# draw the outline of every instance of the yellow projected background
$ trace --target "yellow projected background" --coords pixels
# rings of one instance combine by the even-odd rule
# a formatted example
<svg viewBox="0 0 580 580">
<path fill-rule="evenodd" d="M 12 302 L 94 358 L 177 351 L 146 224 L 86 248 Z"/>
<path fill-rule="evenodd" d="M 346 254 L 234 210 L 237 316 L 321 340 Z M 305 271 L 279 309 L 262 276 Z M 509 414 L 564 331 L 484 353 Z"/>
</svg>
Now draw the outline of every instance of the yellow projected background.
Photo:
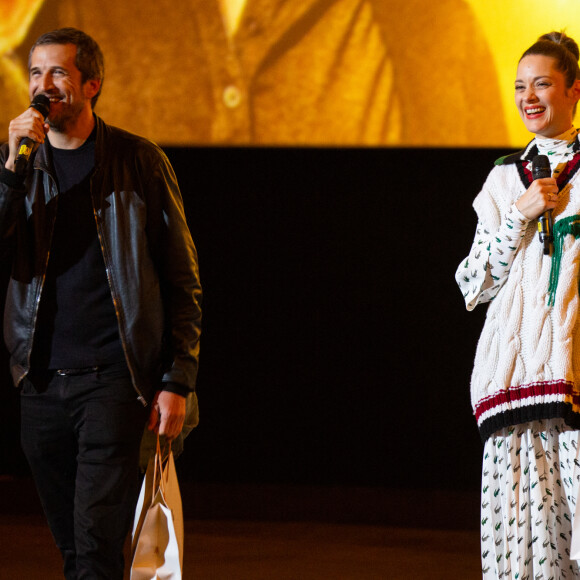
<svg viewBox="0 0 580 580">
<path fill-rule="evenodd" d="M 0 141 L 6 140 L 7 122 L 13 117 L 19 114 L 28 101 L 27 78 L 26 69 L 15 55 L 15 51 L 23 42 L 43 0 L 29 0 L 24 2 L 20 0 L 0 0 L 0 128 L 2 132 L 0 136 Z"/>
<path fill-rule="evenodd" d="M 115 0 L 0 0 L 0 135 L 6 136 L 8 121 L 27 106 L 25 63 L 30 45 L 41 32 L 64 26 L 75 26 L 88 32 L 99 42 L 105 54 L 106 76 L 103 92 L 96 110 L 106 121 L 148 137 L 164 145 L 228 144 L 254 145 L 303 145 L 476 146 L 517 147 L 530 140 L 513 105 L 513 87 L 517 61 L 522 53 L 541 33 L 564 28 L 580 42 L 580 12 L 577 0 L 537 0 L 405 0 L 183 0 L 141 0 L 137 4 Z"/>
</svg>

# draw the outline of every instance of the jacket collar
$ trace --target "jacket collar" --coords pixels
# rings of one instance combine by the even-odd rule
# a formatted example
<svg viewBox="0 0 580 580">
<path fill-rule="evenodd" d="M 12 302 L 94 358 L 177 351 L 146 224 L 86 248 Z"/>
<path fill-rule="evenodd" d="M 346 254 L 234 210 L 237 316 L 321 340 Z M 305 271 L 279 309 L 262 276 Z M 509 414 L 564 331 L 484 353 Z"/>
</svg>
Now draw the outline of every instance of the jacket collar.
<svg viewBox="0 0 580 580">
<path fill-rule="evenodd" d="M 96 131 L 95 162 L 95 167 L 99 166 L 101 162 L 106 156 L 108 152 L 106 145 L 106 134 L 108 131 L 108 127 L 106 124 L 100 117 L 93 113 L 95 121 Z M 38 148 L 35 156 L 33 165 L 34 169 L 39 169 L 52 174 L 53 172 L 52 157 L 50 151 L 50 146 L 46 142 Z"/>
</svg>

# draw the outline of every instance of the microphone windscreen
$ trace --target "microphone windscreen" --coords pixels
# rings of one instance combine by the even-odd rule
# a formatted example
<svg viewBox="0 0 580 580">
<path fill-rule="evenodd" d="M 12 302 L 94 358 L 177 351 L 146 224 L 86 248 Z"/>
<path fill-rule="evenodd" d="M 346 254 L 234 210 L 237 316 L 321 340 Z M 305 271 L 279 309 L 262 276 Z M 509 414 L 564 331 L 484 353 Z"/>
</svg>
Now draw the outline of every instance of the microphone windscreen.
<svg viewBox="0 0 580 580">
<path fill-rule="evenodd" d="M 544 178 L 551 177 L 551 171 L 549 159 L 546 155 L 538 155 L 533 158 L 532 163 L 532 175 L 534 180 Z"/>
<path fill-rule="evenodd" d="M 42 94 L 37 94 L 34 98 L 30 106 L 30 107 L 34 108 L 40 112 L 45 119 L 47 117 L 50 111 L 50 99 L 46 95 Z"/>
</svg>

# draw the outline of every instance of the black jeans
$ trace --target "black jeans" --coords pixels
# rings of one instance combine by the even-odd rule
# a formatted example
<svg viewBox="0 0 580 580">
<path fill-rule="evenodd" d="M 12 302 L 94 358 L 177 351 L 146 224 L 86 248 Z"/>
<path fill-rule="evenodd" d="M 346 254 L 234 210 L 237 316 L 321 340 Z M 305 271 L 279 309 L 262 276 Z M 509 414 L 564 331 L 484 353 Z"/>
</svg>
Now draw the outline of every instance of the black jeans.
<svg viewBox="0 0 580 580">
<path fill-rule="evenodd" d="M 51 531 L 64 558 L 64 572 L 66 580 L 123 580 L 123 545 L 132 524 L 139 487 L 139 447 L 148 412 L 138 400 L 126 365 L 122 363 L 108 366 L 80 374 L 61 374 L 52 371 L 46 375 L 24 379 L 21 397 L 21 439 Z"/>
</svg>

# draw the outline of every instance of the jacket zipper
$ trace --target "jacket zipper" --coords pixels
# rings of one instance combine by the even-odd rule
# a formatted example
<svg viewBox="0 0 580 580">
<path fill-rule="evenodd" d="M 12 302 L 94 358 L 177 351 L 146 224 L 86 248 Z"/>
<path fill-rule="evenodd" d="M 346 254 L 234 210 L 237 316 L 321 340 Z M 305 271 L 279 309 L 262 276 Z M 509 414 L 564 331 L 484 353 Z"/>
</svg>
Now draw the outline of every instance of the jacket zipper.
<svg viewBox="0 0 580 580">
<path fill-rule="evenodd" d="M 138 387 L 135 382 L 135 374 L 133 368 L 132 362 L 129 357 L 122 322 L 122 315 L 120 309 L 120 302 L 117 297 L 112 284 L 108 257 L 103 240 L 103 234 L 100 222 L 101 219 L 96 210 L 94 200 L 92 182 L 93 180 L 91 176 L 91 185 L 90 189 L 91 201 L 93 209 L 93 215 L 95 220 L 98 237 L 105 268 L 108 283 L 115 311 L 119 329 L 119 334 L 126 361 L 131 375 L 133 386 L 138 396 L 138 399 L 145 408 L 147 405 L 147 401 Z"/>
<path fill-rule="evenodd" d="M 56 212 L 58 208 L 58 195 L 54 196 L 55 207 L 51 222 L 50 232 L 44 265 L 41 279 L 39 281 L 35 298 L 35 305 L 33 313 L 32 324 L 31 340 L 28 346 L 27 353 L 27 368 L 25 373 L 19 378 L 19 382 L 30 372 L 31 366 L 31 359 L 36 331 L 36 326 L 38 318 L 39 308 L 46 277 L 51 252 L 52 242 L 54 231 Z M 56 188 L 56 183 L 53 177 L 45 168 L 39 167 L 46 177 L 51 183 L 50 191 L 53 192 Z"/>
</svg>

